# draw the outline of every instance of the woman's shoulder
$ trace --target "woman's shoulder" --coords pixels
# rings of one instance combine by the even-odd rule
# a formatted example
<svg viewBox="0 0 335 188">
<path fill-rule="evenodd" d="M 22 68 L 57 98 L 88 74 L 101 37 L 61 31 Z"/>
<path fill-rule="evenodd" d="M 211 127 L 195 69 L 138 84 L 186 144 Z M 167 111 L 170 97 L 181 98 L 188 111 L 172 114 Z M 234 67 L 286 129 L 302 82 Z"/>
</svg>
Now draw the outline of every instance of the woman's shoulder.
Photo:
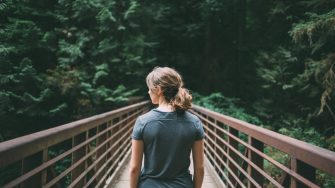
<svg viewBox="0 0 335 188">
<path fill-rule="evenodd" d="M 185 118 L 186 118 L 191 121 L 195 122 L 199 122 L 200 121 L 199 117 L 192 113 L 188 111 L 185 111 Z"/>
<path fill-rule="evenodd" d="M 141 122 L 145 122 L 156 118 L 157 116 L 157 115 L 154 110 L 155 109 L 151 109 L 151 110 L 143 114 L 138 117 L 141 121 Z"/>
</svg>

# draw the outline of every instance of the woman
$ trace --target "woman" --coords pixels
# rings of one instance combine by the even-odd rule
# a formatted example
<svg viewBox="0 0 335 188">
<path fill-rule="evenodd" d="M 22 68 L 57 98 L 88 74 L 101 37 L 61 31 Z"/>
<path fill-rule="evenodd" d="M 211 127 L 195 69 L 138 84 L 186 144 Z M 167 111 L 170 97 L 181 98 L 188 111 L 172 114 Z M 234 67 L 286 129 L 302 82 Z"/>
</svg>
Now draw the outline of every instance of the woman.
<svg viewBox="0 0 335 188">
<path fill-rule="evenodd" d="M 204 175 L 204 160 L 203 145 L 204 131 L 200 120 L 194 115 L 186 111 L 191 107 L 192 97 L 183 86 L 183 82 L 181 77 L 174 69 L 166 67 L 157 67 L 146 77 L 146 82 L 149 89 L 148 93 L 153 104 L 158 104 L 158 107 L 141 116 L 136 120 L 132 135 L 132 150 L 130 166 L 130 188 L 200 188 L 202 184 Z M 193 180 L 189 171 L 191 150 L 192 151 L 194 170 Z M 142 160 L 144 153 L 144 166 L 141 172 Z"/>
</svg>

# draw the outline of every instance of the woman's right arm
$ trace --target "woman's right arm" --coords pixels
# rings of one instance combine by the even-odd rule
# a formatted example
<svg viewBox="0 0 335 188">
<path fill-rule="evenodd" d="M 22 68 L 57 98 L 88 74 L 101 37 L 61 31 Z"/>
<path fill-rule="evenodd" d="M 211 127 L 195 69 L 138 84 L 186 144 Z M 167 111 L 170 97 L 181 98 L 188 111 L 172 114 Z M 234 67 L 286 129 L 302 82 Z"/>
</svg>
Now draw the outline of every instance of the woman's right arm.
<svg viewBox="0 0 335 188">
<path fill-rule="evenodd" d="M 195 141 L 192 147 L 193 162 L 194 172 L 194 179 L 193 177 L 194 188 L 201 188 L 203 182 L 204 174 L 204 142 L 202 138 L 201 140 Z"/>
<path fill-rule="evenodd" d="M 130 188 L 137 188 L 138 186 L 138 184 L 140 173 L 142 162 L 144 144 L 142 140 L 134 140 L 133 138 L 132 143 L 132 148 L 130 164 L 130 168 L 129 172 L 130 176 Z"/>
</svg>

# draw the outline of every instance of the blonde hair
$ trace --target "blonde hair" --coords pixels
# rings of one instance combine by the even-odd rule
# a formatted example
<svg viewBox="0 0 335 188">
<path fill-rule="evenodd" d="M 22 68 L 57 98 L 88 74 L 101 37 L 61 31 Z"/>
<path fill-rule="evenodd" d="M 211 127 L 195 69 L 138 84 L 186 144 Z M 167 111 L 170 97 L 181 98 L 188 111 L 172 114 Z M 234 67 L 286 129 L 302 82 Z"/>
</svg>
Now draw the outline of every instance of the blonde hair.
<svg viewBox="0 0 335 188">
<path fill-rule="evenodd" d="M 147 75 L 146 80 L 146 82 L 149 89 L 152 90 L 158 86 L 160 86 L 162 90 L 162 94 L 164 97 L 167 103 L 171 104 L 177 111 L 185 111 L 192 107 L 192 97 L 188 90 L 185 88 L 183 88 L 183 81 L 181 75 L 175 70 L 171 68 L 167 67 L 156 67 Z"/>
</svg>

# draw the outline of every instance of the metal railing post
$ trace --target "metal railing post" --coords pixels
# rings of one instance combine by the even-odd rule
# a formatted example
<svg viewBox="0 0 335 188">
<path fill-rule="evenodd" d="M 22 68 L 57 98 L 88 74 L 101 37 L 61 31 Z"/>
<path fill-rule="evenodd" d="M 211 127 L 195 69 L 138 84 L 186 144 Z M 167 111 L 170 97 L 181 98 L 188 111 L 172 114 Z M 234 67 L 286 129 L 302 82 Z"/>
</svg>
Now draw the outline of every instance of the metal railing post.
<svg viewBox="0 0 335 188">
<path fill-rule="evenodd" d="M 228 144 L 237 150 L 238 150 L 238 142 L 232 138 L 230 137 L 228 137 Z M 236 166 L 228 159 L 228 166 L 235 175 L 239 174 L 238 173 L 238 170 Z M 228 178 L 230 182 L 231 182 L 236 186 L 234 187 L 238 187 L 238 186 L 237 182 L 233 176 L 229 171 L 228 174 Z M 233 159 L 237 159 L 238 157 L 237 155 L 232 149 L 228 148 L 228 155 Z M 238 130 L 235 129 L 231 127 L 228 128 L 229 133 L 237 137 L 238 137 Z"/>
<path fill-rule="evenodd" d="M 316 175 L 316 171 L 315 168 L 309 165 L 304 162 L 297 159 L 293 157 L 291 157 L 291 169 L 312 182 L 315 182 Z M 307 188 L 309 187 L 300 182 L 297 182 L 292 176 L 290 186 L 292 188 Z"/>
<path fill-rule="evenodd" d="M 107 133 L 105 133 L 103 134 L 97 138 L 97 146 L 100 146 L 107 138 Z M 107 144 L 101 147 L 101 148 L 97 150 L 97 158 L 98 158 L 103 154 L 106 152 L 107 148 Z M 102 160 L 97 163 L 96 167 L 96 171 L 98 171 L 105 162 L 107 154 Z M 99 125 L 97 130 L 97 134 L 103 131 L 107 128 L 107 124 L 105 123 L 106 124 Z M 103 173 L 101 173 L 96 177 L 96 181 L 98 181 L 99 182 L 105 172 L 105 168 L 103 171 Z"/>
<path fill-rule="evenodd" d="M 42 185 L 45 185 L 47 183 L 48 173 L 48 169 L 46 169 L 42 171 L 41 182 Z M 48 149 L 45 149 L 42 151 L 43 153 L 42 159 L 43 163 L 47 161 L 48 159 Z"/>
<path fill-rule="evenodd" d="M 216 134 L 212 136 L 214 136 L 214 142 L 215 144 L 211 145 L 214 147 L 214 151 L 216 154 L 218 150 L 217 149 L 217 143 L 218 145 L 217 136 L 217 131 L 216 127 L 213 127 L 214 130 L 212 131 Z M 214 157 L 213 156 L 215 163 L 220 164 L 219 160 L 215 154 Z M 215 118 L 213 123 L 216 125 L 217 125 L 217 120 L 216 122 Z M 219 170 L 218 167 L 215 167 L 215 169 L 218 173 Z"/>
<path fill-rule="evenodd" d="M 83 158 L 86 154 L 86 146 L 85 146 L 72 153 L 72 164 L 76 163 L 78 161 Z M 85 170 L 86 166 L 86 161 L 76 167 L 72 170 L 71 175 L 71 180 L 72 182 Z M 87 139 L 87 135 L 86 132 L 84 132 L 73 137 L 72 140 L 72 147 L 74 147 L 79 144 L 80 144 L 86 140 Z M 78 188 L 79 188 L 83 187 L 86 181 L 86 177 L 84 177 L 73 187 Z"/>
<path fill-rule="evenodd" d="M 258 155 L 250 150 L 249 148 L 248 150 L 248 159 L 256 165 L 262 170 L 264 169 L 264 162 L 263 158 Z M 248 173 L 261 187 L 263 184 L 264 179 L 263 177 L 259 172 L 252 168 L 250 164 L 248 166 Z M 258 140 L 253 138 L 250 136 L 248 136 L 248 143 L 254 148 L 260 151 L 261 152 L 263 152 L 264 146 L 264 144 Z M 248 183 L 248 188 L 253 188 L 255 187 L 249 180 Z"/>
<path fill-rule="evenodd" d="M 120 125 L 119 125 L 117 126 L 116 126 L 112 129 L 111 134 L 112 134 L 111 145 L 112 145 L 120 138 L 114 134 L 119 131 L 120 127 Z M 116 153 L 117 150 L 119 145 L 114 146 L 111 150 L 111 152 L 110 152 L 112 156 Z M 120 120 L 120 118 L 118 117 L 116 118 L 114 118 L 112 122 L 114 123 L 112 124 L 115 124 L 119 122 Z M 115 155 L 112 160 L 112 163 L 114 163 L 114 161 L 117 157 L 117 155 Z M 113 173 L 115 168 L 110 172 Z"/>
<path fill-rule="evenodd" d="M 22 175 L 28 172 L 41 164 L 43 159 L 43 152 L 38 152 L 34 154 L 23 159 L 22 162 L 22 166 L 21 173 Z M 29 179 L 23 182 L 22 181 L 21 188 L 22 188 L 41 187 L 42 179 L 42 175 L 43 174 L 40 173 L 36 174 L 32 177 Z"/>
</svg>

